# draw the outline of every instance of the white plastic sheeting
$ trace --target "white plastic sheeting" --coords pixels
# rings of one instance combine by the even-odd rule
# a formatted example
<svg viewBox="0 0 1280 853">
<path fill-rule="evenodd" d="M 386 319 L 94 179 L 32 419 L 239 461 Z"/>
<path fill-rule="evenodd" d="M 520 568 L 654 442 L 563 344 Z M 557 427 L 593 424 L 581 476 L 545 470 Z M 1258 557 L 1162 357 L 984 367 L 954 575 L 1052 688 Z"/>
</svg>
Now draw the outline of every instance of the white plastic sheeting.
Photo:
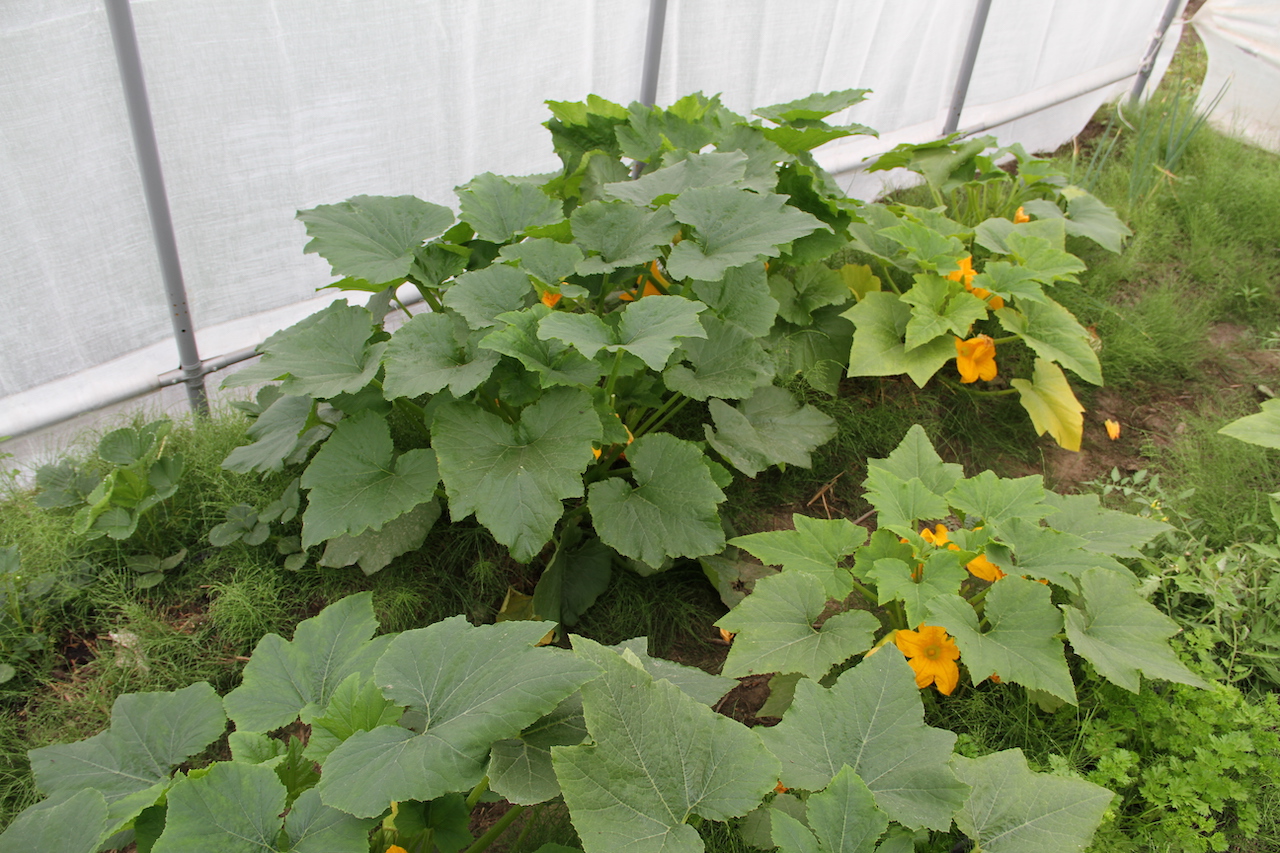
<svg viewBox="0 0 1280 853">
<path fill-rule="evenodd" d="M 1208 0 L 1191 19 L 1196 32 L 1204 42 L 1208 55 L 1208 65 L 1200 96 L 1200 106 L 1203 110 L 1225 86 L 1223 98 L 1210 116 L 1210 123 L 1221 131 L 1240 136 L 1260 146 L 1280 152 L 1280 4 L 1272 0 Z"/>
<path fill-rule="evenodd" d="M 558 167 L 544 128 L 544 99 L 577 100 L 592 92 L 626 104 L 639 95 L 649 3 L 632 0 L 365 0 L 343 3 L 308 0 L 134 0 L 132 6 L 185 280 L 202 358 L 247 347 L 330 300 L 314 291 L 333 279 L 321 258 L 301 254 L 306 237 L 294 211 L 360 194 L 410 194 L 457 208 L 453 187 L 482 171 L 526 175 Z M 9 321 L 0 326 L 0 436 L 136 393 L 178 365 L 102 0 L 26 0 L 0 6 L 0 172 L 0 259 Z M 882 130 L 881 140 L 842 140 L 819 154 L 853 192 L 869 196 L 880 185 L 849 169 L 898 142 L 934 139 L 942 127 L 977 0 L 944 3 L 933 0 L 670 0 L 656 101 L 666 104 L 691 91 L 717 92 L 736 111 L 851 86 L 875 91 L 846 117 Z M 1100 104 L 1128 87 L 1107 84 L 1135 72 L 1168 0 L 994 0 L 959 127 L 991 124 L 1002 142 L 1020 141 L 1032 151 L 1053 148 L 1076 134 Z M 1006 119 L 1065 99 L 1059 107 L 1010 123 Z"/>
</svg>

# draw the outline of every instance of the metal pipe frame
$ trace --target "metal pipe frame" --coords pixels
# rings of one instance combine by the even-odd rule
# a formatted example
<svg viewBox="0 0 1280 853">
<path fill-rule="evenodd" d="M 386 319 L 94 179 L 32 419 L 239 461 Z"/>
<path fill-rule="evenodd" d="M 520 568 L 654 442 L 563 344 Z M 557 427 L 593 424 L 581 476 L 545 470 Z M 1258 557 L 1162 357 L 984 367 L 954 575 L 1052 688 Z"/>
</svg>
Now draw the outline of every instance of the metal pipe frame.
<svg viewBox="0 0 1280 853">
<path fill-rule="evenodd" d="M 963 109 L 991 5 L 991 0 L 978 0 L 958 72 L 955 88 L 942 131 L 944 137 L 954 132 L 959 125 L 959 120 Z"/>
<path fill-rule="evenodd" d="M 147 209 L 158 256 L 180 360 L 180 367 L 192 410 L 201 415 L 208 415 L 209 409 L 202 367 L 189 310 L 170 209 L 163 178 L 160 160 L 129 0 L 104 0 L 129 117 Z"/>
<path fill-rule="evenodd" d="M 1130 107 L 1136 106 L 1147 83 L 1153 71 L 1156 59 L 1168 30 L 1179 8 L 1184 4 L 1187 0 L 1168 0 L 1157 29 L 1153 36 L 1139 69 L 1137 78 L 1130 94 L 1128 103 Z"/>
</svg>

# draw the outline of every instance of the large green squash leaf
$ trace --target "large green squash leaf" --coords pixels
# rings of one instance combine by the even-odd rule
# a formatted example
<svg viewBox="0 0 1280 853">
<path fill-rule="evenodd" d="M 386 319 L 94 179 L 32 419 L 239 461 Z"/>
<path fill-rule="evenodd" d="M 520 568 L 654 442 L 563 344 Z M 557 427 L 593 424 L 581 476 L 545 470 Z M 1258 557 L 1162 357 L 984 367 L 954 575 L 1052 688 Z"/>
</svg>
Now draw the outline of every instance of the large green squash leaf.
<svg viewBox="0 0 1280 853">
<path fill-rule="evenodd" d="M 606 372 L 599 362 L 588 358 L 574 348 L 554 339 L 541 339 L 537 333 L 540 321 L 553 312 L 551 308 L 540 303 L 523 310 L 498 315 L 496 319 L 505 325 L 491 332 L 481 340 L 480 346 L 517 359 L 529 370 L 538 374 L 540 385 L 545 388 L 557 385 L 593 385 Z"/>
<path fill-rule="evenodd" d="M 706 332 L 706 339 L 690 338 L 683 343 L 681 361 L 668 367 L 664 372 L 664 381 L 668 388 L 697 400 L 705 400 L 711 397 L 738 399 L 750 397 L 756 388 L 769 384 L 773 378 L 774 364 L 755 337 L 742 327 L 712 315 L 701 317 L 701 324 Z"/>
<path fill-rule="evenodd" d="M 722 669 L 723 674 L 730 677 L 770 673 L 798 673 L 813 679 L 821 679 L 832 666 L 870 648 L 879 622 L 870 614 L 859 610 L 834 614 L 817 629 L 815 624 L 822 615 L 828 599 L 821 580 L 807 573 L 784 573 L 760 579 L 751 595 L 715 624 L 736 634 Z"/>
<path fill-rule="evenodd" d="M 819 519 L 793 513 L 792 520 L 795 529 L 763 532 L 736 537 L 729 544 L 742 548 L 765 563 L 782 567 L 785 572 L 795 572 L 810 575 L 819 580 L 826 597 L 842 601 L 853 588 L 849 571 L 841 565 L 845 557 L 853 554 L 866 539 L 866 530 L 845 519 Z"/>
<path fill-rule="evenodd" d="M 827 267 L 823 262 L 801 266 L 796 272 L 793 280 L 780 273 L 769 274 L 768 281 L 770 293 L 778 303 L 777 315 L 786 321 L 799 325 L 806 326 L 813 323 L 813 312 L 819 308 L 830 305 L 843 305 L 849 301 L 852 295 L 840 273 Z"/>
<path fill-rule="evenodd" d="M 778 301 L 771 295 L 763 263 L 745 265 L 727 270 L 722 278 L 715 281 L 693 281 L 692 286 L 694 295 L 709 307 L 715 315 L 743 327 L 756 338 L 766 336 L 774 324 L 778 309 Z"/>
<path fill-rule="evenodd" d="M 385 372 L 382 388 L 387 399 L 435 394 L 447 386 L 455 397 L 460 397 L 472 391 L 487 379 L 499 360 L 498 354 L 489 349 L 480 349 L 477 344 L 479 335 L 472 332 L 459 316 L 442 313 L 424 312 L 415 316 L 394 333 L 384 356 Z"/>
<path fill-rule="evenodd" d="M 584 275 L 607 273 L 623 267 L 635 266 L 656 259 L 659 254 L 657 247 L 669 243 L 678 232 L 679 226 L 667 208 L 650 210 L 625 201 L 608 202 L 594 201 L 577 208 L 571 218 L 576 245 L 588 253 L 587 257 L 576 265 L 577 272 Z"/>
<path fill-rule="evenodd" d="M 695 234 L 676 245 L 668 259 L 668 268 L 675 278 L 714 281 L 722 277 L 727 270 L 758 260 L 761 256 L 778 257 L 787 244 L 814 231 L 829 228 L 814 216 L 789 206 L 786 197 L 771 193 L 760 194 L 730 187 L 705 187 L 688 190 L 670 203 L 669 207 L 677 220 L 695 229 Z"/>
<path fill-rule="evenodd" d="M 328 425 L 315 425 L 308 431 L 307 426 L 313 423 L 313 413 L 316 403 L 310 396 L 286 396 L 277 397 L 248 427 L 245 434 L 254 442 L 234 449 L 221 464 L 223 468 L 239 473 L 259 472 L 264 473 L 282 470 L 287 459 L 293 455 L 301 444 L 321 439 L 332 431 Z"/>
<path fill-rule="evenodd" d="M 259 348 L 263 354 L 259 363 L 238 372 L 223 382 L 223 387 L 233 387 L 280 379 L 284 394 L 328 398 L 361 390 L 376 376 L 386 343 L 367 343 L 374 332 L 373 315 L 361 306 L 348 306 L 345 300 L 339 300 L 297 324 L 268 338 Z"/>
<path fill-rule="evenodd" d="M 506 243 L 529 227 L 553 224 L 564 217 L 561 202 L 548 196 L 535 184 L 511 179 L 485 172 L 457 189 L 462 219 L 473 228 L 480 239 L 495 243 Z"/>
<path fill-rule="evenodd" d="M 627 450 L 636 485 L 632 486 L 621 478 L 612 478 L 590 485 L 588 503 L 599 538 L 620 553 L 659 567 L 667 557 L 695 557 L 719 552 L 724 547 L 724 535 L 716 507 L 726 498 L 713 479 L 702 454 L 696 445 L 665 433 L 655 433 L 638 438 Z"/>
<path fill-rule="evenodd" d="M 594 742 L 590 745 L 552 747 L 553 763 L 575 826 L 587 853 L 611 853 L 622 850 L 632 853 L 700 853 L 704 848 L 696 830 L 687 823 L 694 815 L 713 820 L 724 820 L 750 812 L 776 784 L 778 765 L 760 743 L 758 734 L 698 703 L 665 680 L 656 680 L 612 651 L 583 638 L 573 638 L 576 653 L 599 666 L 605 673 L 582 688 L 586 725 Z"/>
<path fill-rule="evenodd" d="M 445 293 L 443 304 L 465 318 L 470 328 L 478 330 L 491 328 L 499 323 L 497 318 L 500 314 L 521 309 L 535 291 L 528 274 L 518 268 L 502 264 L 497 264 L 460 275 Z"/>
<path fill-rule="evenodd" d="M 1209 686 L 1183 665 L 1168 644 L 1168 638 L 1180 631 L 1178 625 L 1138 594 L 1126 577 L 1104 569 L 1094 568 L 1082 573 L 1080 585 L 1083 608 L 1063 604 L 1067 635 L 1075 651 L 1091 663 L 1099 673 L 1114 683 L 1137 694 L 1140 685 L 1139 670 L 1149 678 L 1159 678 L 1200 687 Z"/>
<path fill-rule="evenodd" d="M 561 243 L 549 238 L 529 238 L 521 242 L 504 245 L 499 253 L 498 259 L 506 262 L 514 262 L 523 270 L 532 275 L 545 284 L 554 285 L 573 273 L 578 262 L 583 259 L 583 253 L 578 247 L 572 244 Z"/>
<path fill-rule="evenodd" d="M 767 747 L 782 760 L 781 782 L 788 787 L 816 791 L 827 787 L 845 765 L 849 765 L 874 793 L 877 807 L 905 826 L 947 829 L 967 790 L 948 766 L 956 734 L 924 725 L 923 707 L 912 671 L 901 654 L 887 647 L 841 675 L 829 690 L 806 678 L 797 683 L 793 703 L 779 724 L 761 733 Z"/>
<path fill-rule="evenodd" d="M 1083 540 L 1081 547 L 1092 552 L 1122 557 L 1137 558 L 1142 556 L 1140 548 L 1162 533 L 1171 530 L 1171 526 L 1158 520 L 1102 507 L 1098 494 L 1060 495 L 1050 492 L 1045 495 L 1046 504 L 1056 509 L 1051 520 L 1054 529 L 1079 536 Z"/>
<path fill-rule="evenodd" d="M 528 727 L 515 738 L 502 739 L 493 745 L 486 773 L 491 789 L 510 802 L 527 805 L 544 802 L 560 795 L 561 790 L 552 765 L 551 746 L 574 746 L 583 742 L 587 734 L 580 694 L 574 693 L 566 699 L 550 713 Z"/>
<path fill-rule="evenodd" d="M 805 468 L 811 467 L 811 452 L 834 437 L 837 429 L 834 420 L 810 404 L 798 404 L 788 390 L 767 384 L 759 389 L 735 409 L 721 400 L 711 399 L 708 406 L 716 428 L 704 424 L 704 434 L 709 444 L 731 464 L 752 478 L 767 466 L 787 464 Z"/>
<path fill-rule="evenodd" d="M 1001 478 L 989 470 L 972 477 L 958 481 L 946 495 L 949 504 L 976 520 L 981 519 L 984 523 L 998 528 L 1014 518 L 1037 521 L 1053 512 L 1053 508 L 1044 502 L 1045 492 L 1041 474 L 1017 478 Z"/>
<path fill-rule="evenodd" d="M 520 562 L 528 562 L 548 543 L 564 510 L 561 500 L 583 495 L 582 473 L 592 461 L 592 443 L 600 440 L 601 425 L 589 395 L 581 389 L 551 388 L 535 403 L 526 408 L 514 425 L 469 403 L 446 403 L 437 410 L 433 424 L 433 446 L 439 459 L 441 475 L 449 496 L 451 518 L 456 521 L 473 513 Z"/>
<path fill-rule="evenodd" d="M 316 252 L 328 260 L 335 274 L 378 284 L 406 278 L 413 262 L 415 251 L 427 241 L 442 234 L 454 221 L 453 213 L 446 207 L 426 202 L 411 196 L 392 197 L 359 195 L 337 204 L 325 205 L 296 213 L 312 239 L 303 252 Z"/>
<path fill-rule="evenodd" d="M 1067 309 L 1052 301 L 1022 303 L 1019 311 L 1012 308 L 1001 308 L 996 313 L 1004 329 L 1021 336 L 1024 342 L 1040 357 L 1057 363 L 1073 371 L 1084 380 L 1096 385 L 1103 384 L 1100 364 L 1091 344 L 1090 334 Z"/>
<path fill-rule="evenodd" d="M 354 734 L 329 754 L 318 790 L 325 804 L 358 816 L 377 816 L 394 800 L 430 800 L 449 792 L 469 790 L 482 778 L 488 753 L 495 742 L 515 737 L 554 708 L 598 671 L 597 667 L 564 650 L 535 646 L 555 623 L 516 621 L 474 627 L 459 615 L 421 629 L 405 631 L 394 638 L 374 669 L 377 682 L 388 699 L 423 716 L 422 732 L 390 725 Z"/>
<path fill-rule="evenodd" d="M 753 114 L 779 124 L 785 123 L 822 120 L 833 114 L 863 101 L 871 89 L 847 89 L 823 93 L 815 93 L 800 99 L 759 108 L 753 111 Z"/>
<path fill-rule="evenodd" d="M 824 791 L 814 794 L 808 798 L 806 816 L 809 827 L 820 843 L 820 853 L 872 853 L 876 848 L 876 841 L 888 826 L 888 816 L 876 806 L 874 795 L 852 768 L 846 764 Z M 799 824 L 783 812 L 774 812 L 774 826 L 787 819 Z M 785 844 L 779 844 L 785 852 L 791 849 Z"/>
<path fill-rule="evenodd" d="M 1020 749 L 1012 749 L 975 759 L 956 756 L 953 760 L 954 772 L 973 790 L 955 820 L 959 829 L 976 842 L 984 853 L 1070 853 L 1083 850 L 1091 838 L 1113 796 L 1109 790 L 1085 781 L 1031 772 Z"/>
<path fill-rule="evenodd" d="M 327 607 L 319 614 L 298 624 L 291 642 L 271 633 L 260 640 L 245 668 L 241 684 L 223 699 L 227 712 L 240 731 L 268 732 L 292 722 L 302 716 L 309 718 L 324 711 L 337 688 L 352 674 L 359 673 L 366 677 L 372 674 L 373 664 L 386 647 L 389 638 L 372 639 L 378 627 L 373 611 L 371 593 L 365 592 L 345 597 Z"/>
<path fill-rule="evenodd" d="M 673 161 L 673 157 L 684 152 L 671 151 L 664 156 L 662 167 L 647 172 L 637 180 L 617 182 L 605 185 L 603 192 L 608 198 L 624 200 L 636 205 L 645 206 L 666 201 L 690 188 L 710 186 L 743 186 L 746 178 L 748 155 L 741 151 L 693 153 Z M 771 186 L 757 186 L 758 191 L 768 191 Z"/>
<path fill-rule="evenodd" d="M 919 424 L 915 424 L 908 431 L 897 447 L 885 459 L 867 459 L 868 477 L 866 483 L 868 489 L 878 489 L 877 478 L 883 474 L 887 474 L 900 481 L 918 479 L 935 495 L 942 497 L 963 477 L 963 467 L 956 463 L 945 463 L 935 451 L 924 430 Z"/>
<path fill-rule="evenodd" d="M 648 642 L 646 637 L 636 637 L 611 647 L 632 664 L 640 666 L 656 680 L 665 679 L 702 705 L 713 706 L 726 694 L 739 684 L 736 679 L 708 673 L 696 667 L 676 663 L 672 661 L 653 657 L 648 652 Z"/>
<path fill-rule="evenodd" d="M 973 682 L 978 683 L 995 673 L 1003 680 L 1015 682 L 1031 689 L 1043 690 L 1073 704 L 1077 701 L 1074 684 L 1067 666 L 1063 644 L 1057 637 L 1063 629 L 1062 615 L 1052 606 L 1049 586 L 1009 575 L 996 582 L 987 595 L 985 615 L 991 627 L 987 633 L 980 632 L 977 617 L 971 604 L 958 596 L 940 596 L 931 603 L 931 623 L 943 626 L 954 638 Z"/>
<path fill-rule="evenodd" d="M 386 523 L 432 498 L 439 478 L 435 456 L 430 449 L 416 449 L 396 456 L 386 420 L 373 412 L 367 411 L 340 422 L 301 477 L 301 486 L 309 491 L 307 508 L 303 516 L 302 547 L 306 549 L 320 542 L 345 535 L 355 536 L 367 529 L 379 530 Z"/>
<path fill-rule="evenodd" d="M 325 550 L 318 562 L 320 566 L 338 568 L 358 564 L 365 575 L 372 575 L 389 565 L 392 560 L 421 546 L 428 532 L 442 513 L 440 502 L 434 498 L 389 521 L 378 530 L 368 529 L 355 536 L 343 535 L 327 541 Z"/>
<path fill-rule="evenodd" d="M 1262 402 L 1260 412 L 1236 420 L 1221 428 L 1219 432 L 1242 441 L 1261 446 L 1280 449 L 1280 399 L 1270 399 Z"/>
<path fill-rule="evenodd" d="M 85 740 L 31 750 L 28 754 L 38 789 L 52 797 L 74 794 L 86 789 L 100 791 L 108 806 L 111 829 L 115 829 L 152 804 L 169 786 L 172 767 L 195 755 L 224 732 L 226 720 L 221 701 L 208 683 L 202 682 L 168 693 L 125 694 L 112 704 L 111 725 L 106 731 Z"/>
<path fill-rule="evenodd" d="M 661 370 L 683 338 L 706 338 L 707 333 L 698 321 L 698 314 L 707 308 L 701 303 L 676 296 L 651 295 L 638 300 L 604 319 L 594 315 L 553 312 L 541 321 L 537 334 L 543 339 L 555 338 L 575 347 L 589 359 L 602 349 L 614 353 L 621 351 L 638 356 L 650 369 Z"/>
<path fill-rule="evenodd" d="M 951 337 L 940 337 L 907 351 L 904 341 L 907 326 L 912 316 L 911 308 L 896 294 L 872 291 L 842 315 L 852 321 L 856 328 L 850 353 L 848 371 L 850 376 L 888 376 L 906 373 L 921 388 L 948 361 L 956 357 L 954 341 Z"/>
<path fill-rule="evenodd" d="M 10 853 L 53 851 L 60 853 L 97 853 L 113 828 L 109 820 L 108 807 L 103 794 L 96 789 L 87 788 L 74 792 L 66 791 L 35 804 L 20 813 L 0 836 L 0 850 Z"/>
<path fill-rule="evenodd" d="M 154 853 L 198 853 L 209 850 L 213 839 L 219 853 L 264 853 L 277 850 L 282 828 L 290 853 L 365 853 L 368 849 L 368 833 L 374 823 L 322 805 L 314 789 L 303 792 L 282 821 L 280 814 L 285 811 L 287 791 L 271 767 L 235 762 L 224 762 L 213 765 L 206 774 L 180 782 L 169 792 L 164 831 L 152 849 Z"/>
</svg>

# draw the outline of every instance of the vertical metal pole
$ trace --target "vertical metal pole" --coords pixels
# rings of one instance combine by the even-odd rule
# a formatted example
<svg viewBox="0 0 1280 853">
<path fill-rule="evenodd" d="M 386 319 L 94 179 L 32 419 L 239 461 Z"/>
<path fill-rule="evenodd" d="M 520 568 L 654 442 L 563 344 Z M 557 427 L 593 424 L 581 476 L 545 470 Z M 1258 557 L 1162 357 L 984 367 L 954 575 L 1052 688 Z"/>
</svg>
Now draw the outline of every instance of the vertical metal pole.
<svg viewBox="0 0 1280 853">
<path fill-rule="evenodd" d="M 1168 0 L 1157 29 L 1153 36 L 1143 60 L 1139 68 L 1136 81 L 1130 93 L 1128 102 L 1130 107 L 1136 106 L 1139 99 L 1152 73 L 1156 59 L 1165 36 L 1170 25 L 1179 8 L 1185 0 Z"/>
<path fill-rule="evenodd" d="M 952 133 L 958 128 L 961 113 L 963 108 L 991 4 L 991 0 L 978 0 L 966 45 L 963 53 L 954 91 L 942 132 L 943 137 Z"/>
<path fill-rule="evenodd" d="M 667 0 L 651 0 L 645 49 L 641 86 L 640 102 L 647 106 L 654 106 L 660 67 L 666 14 Z"/>
<path fill-rule="evenodd" d="M 167 296 L 171 309 L 171 318 L 190 405 L 196 414 L 207 415 L 209 410 L 202 369 L 190 316 L 167 196 L 165 189 L 129 0 L 105 0 L 105 4 L 129 116 L 148 212 Z"/>
</svg>

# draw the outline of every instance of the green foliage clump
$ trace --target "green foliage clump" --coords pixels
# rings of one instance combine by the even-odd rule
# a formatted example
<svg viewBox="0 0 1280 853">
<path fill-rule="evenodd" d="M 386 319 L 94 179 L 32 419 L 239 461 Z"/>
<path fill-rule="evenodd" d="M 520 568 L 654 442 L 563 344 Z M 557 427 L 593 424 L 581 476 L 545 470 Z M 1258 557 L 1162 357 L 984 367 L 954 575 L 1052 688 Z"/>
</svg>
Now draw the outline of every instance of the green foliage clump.
<svg viewBox="0 0 1280 853">
<path fill-rule="evenodd" d="M 1113 849 L 1114 836 L 1129 839 L 1143 849 L 1222 853 L 1232 842 L 1262 842 L 1264 807 L 1278 796 L 1276 781 L 1280 776 L 1280 704 L 1273 693 L 1251 700 L 1232 687 L 1218 683 L 1203 691 L 1172 684 L 1160 690 L 1146 688 L 1136 697 L 1118 692 L 1110 685 L 1099 684 L 1095 698 L 1097 712 L 1083 723 L 1077 760 L 1088 762 L 1083 777 L 1117 792 L 1112 821 L 1101 830 L 1096 849 Z"/>
</svg>

